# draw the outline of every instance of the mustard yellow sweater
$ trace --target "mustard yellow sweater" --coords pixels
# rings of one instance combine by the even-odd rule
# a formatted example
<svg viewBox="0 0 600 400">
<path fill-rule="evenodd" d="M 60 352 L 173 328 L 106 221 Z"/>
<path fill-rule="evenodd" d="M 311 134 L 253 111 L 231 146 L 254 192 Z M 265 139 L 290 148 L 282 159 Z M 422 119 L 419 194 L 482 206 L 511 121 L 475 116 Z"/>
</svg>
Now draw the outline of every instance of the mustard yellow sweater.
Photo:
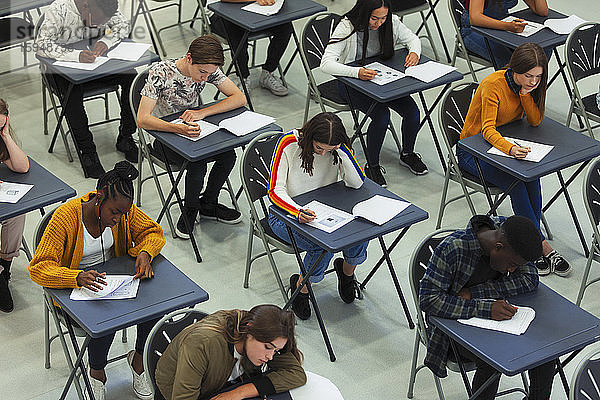
<svg viewBox="0 0 600 400">
<path fill-rule="evenodd" d="M 80 198 L 73 199 L 57 208 L 47 227 L 37 248 L 33 259 L 29 265 L 29 273 L 32 280 L 42 286 L 52 288 L 73 288 L 78 287 L 76 280 L 77 276 L 81 271 L 79 267 L 83 251 L 84 237 L 82 215 L 82 202 L 87 201 L 96 194 L 94 190 Z M 159 254 L 165 242 L 163 230 L 159 225 L 134 205 L 130 209 L 112 229 L 115 257 L 127 254 L 135 258 L 141 251 L 145 251 L 153 258 Z"/>
<path fill-rule="evenodd" d="M 535 103 L 530 93 L 523 95 L 514 93 L 509 87 L 504 75 L 507 70 L 498 70 L 485 78 L 479 85 L 471 102 L 460 137 L 462 139 L 481 133 L 490 144 L 507 154 L 513 145 L 501 136 L 496 127 L 506 124 L 522 117 L 524 112 L 529 123 L 533 126 L 538 126 L 543 118 L 543 114 Z"/>
</svg>

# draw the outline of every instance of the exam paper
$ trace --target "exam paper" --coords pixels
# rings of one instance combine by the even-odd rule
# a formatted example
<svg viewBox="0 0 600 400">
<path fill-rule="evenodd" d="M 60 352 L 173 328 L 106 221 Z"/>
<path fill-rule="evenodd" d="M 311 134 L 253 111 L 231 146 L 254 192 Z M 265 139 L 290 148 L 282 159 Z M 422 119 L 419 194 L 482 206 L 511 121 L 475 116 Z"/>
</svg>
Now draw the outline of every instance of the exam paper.
<svg viewBox="0 0 600 400">
<path fill-rule="evenodd" d="M 139 286 L 140 279 L 133 279 L 135 276 L 125 275 L 106 275 L 105 280 L 107 284 L 100 290 L 96 292 L 83 287 L 73 289 L 70 296 L 70 300 L 96 300 L 119 299 L 127 299 L 136 297 Z"/>
<path fill-rule="evenodd" d="M 525 140 L 521 139 L 517 139 L 509 137 L 505 137 L 506 140 L 515 145 L 522 147 L 528 147 L 532 150 L 528 154 L 523 160 L 535 162 L 541 161 L 554 147 L 554 146 Z M 500 155 L 506 157 L 514 158 L 513 156 L 506 154 L 498 149 L 492 146 L 488 151 L 488 153 L 496 155 Z"/>
<path fill-rule="evenodd" d="M 200 126 L 200 133 L 197 137 L 192 137 L 180 134 L 176 134 L 185 138 L 189 140 L 196 141 L 201 139 L 219 130 L 218 126 L 206 121 L 201 120 L 192 121 Z M 171 121 L 171 123 L 178 124 L 184 124 L 183 119 L 178 119 Z"/>
<path fill-rule="evenodd" d="M 236 116 L 222 120 L 219 124 L 219 128 L 225 129 L 237 136 L 242 136 L 257 130 L 267 125 L 275 122 L 275 118 L 251 111 L 246 111 Z"/>
<path fill-rule="evenodd" d="M 316 217 L 315 219 L 307 224 L 308 225 L 324 231 L 330 233 L 336 230 L 350 222 L 355 218 L 353 215 L 322 203 L 316 200 L 314 200 L 304 206 L 305 209 L 309 209 L 315 213 Z"/>
<path fill-rule="evenodd" d="M 0 202 L 11 203 L 16 203 L 35 185 L 28 184 L 24 184 L 8 182 L 4 182 L 0 181 Z"/>
<path fill-rule="evenodd" d="M 431 82 L 451 72 L 456 70 L 456 68 L 448 65 L 439 63 L 433 61 L 429 61 L 424 63 L 409 67 L 406 68 L 405 73 L 406 76 L 410 76 L 417 79 L 427 83 Z"/>
<path fill-rule="evenodd" d="M 151 44 L 142 43 L 126 42 L 122 42 L 107 53 L 107 57 L 110 59 L 117 59 L 129 61 L 138 61 L 146 51 L 150 48 Z"/>
<path fill-rule="evenodd" d="M 93 63 L 87 63 L 68 61 L 55 61 L 52 65 L 59 67 L 63 67 L 89 71 L 94 70 L 100 66 L 108 61 L 109 59 L 108 57 L 100 56 L 95 59 Z"/>
<path fill-rule="evenodd" d="M 475 317 L 468 319 L 458 319 L 457 321 L 462 324 L 469 325 L 486 329 L 494 330 L 516 335 L 521 335 L 526 331 L 535 317 L 535 311 L 529 307 L 517 306 L 517 311 L 510 320 L 496 321 L 494 320 Z"/>
<path fill-rule="evenodd" d="M 523 20 L 527 25 L 525 27 L 523 31 L 524 32 L 516 33 L 514 34 L 525 37 L 528 37 L 532 35 L 545 28 L 545 25 L 531 21 Z M 521 19 L 516 17 L 510 16 L 509 16 L 505 18 L 501 21 L 507 22 L 511 22 L 516 19 Z"/>
<path fill-rule="evenodd" d="M 588 22 L 581 18 L 576 15 L 571 15 L 567 18 L 553 19 L 547 19 L 544 23 L 545 26 L 549 28 L 553 31 L 558 34 L 565 35 L 570 33 L 578 26 L 583 23 Z"/>
<path fill-rule="evenodd" d="M 363 67 L 365 68 L 375 70 L 378 74 L 372 79 L 369 81 L 380 85 L 384 85 L 392 82 L 402 78 L 406 75 L 402 72 L 394 69 L 378 62 L 373 62 Z"/>
<path fill-rule="evenodd" d="M 261 6 L 256 1 L 241 8 L 243 10 L 255 13 L 268 16 L 273 15 L 279 12 L 282 6 L 283 6 L 284 0 L 275 0 L 275 4 L 268 6 Z"/>
<path fill-rule="evenodd" d="M 352 212 L 355 217 L 361 217 L 379 225 L 382 225 L 390 220 L 407 208 L 411 204 L 407 202 L 378 195 L 376 195 L 368 199 L 358 203 L 353 207 Z"/>
</svg>

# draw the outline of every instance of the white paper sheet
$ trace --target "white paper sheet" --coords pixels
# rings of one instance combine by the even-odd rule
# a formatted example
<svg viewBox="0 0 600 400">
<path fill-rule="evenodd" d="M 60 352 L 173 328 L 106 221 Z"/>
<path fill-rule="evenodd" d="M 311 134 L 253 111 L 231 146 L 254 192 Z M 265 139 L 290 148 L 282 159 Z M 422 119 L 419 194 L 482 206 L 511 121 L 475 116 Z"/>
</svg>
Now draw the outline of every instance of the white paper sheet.
<svg viewBox="0 0 600 400">
<path fill-rule="evenodd" d="M 271 123 L 275 122 L 274 118 L 269 116 L 250 111 L 246 111 L 236 116 L 225 119 L 219 123 L 219 127 L 228 131 L 237 136 L 242 136 L 257 130 Z"/>
<path fill-rule="evenodd" d="M 369 81 L 380 85 L 384 85 L 402 78 L 406 75 L 402 72 L 394 69 L 378 62 L 374 62 L 364 66 L 364 68 L 375 70 L 378 75 Z"/>
<path fill-rule="evenodd" d="M 191 137 L 180 134 L 177 134 L 180 136 L 192 141 L 196 141 L 208 136 L 213 133 L 220 129 L 218 126 L 206 121 L 201 120 L 192 121 L 200 126 L 200 134 L 196 137 Z M 174 120 L 170 123 L 179 124 L 184 124 L 183 120 L 179 119 Z"/>
<path fill-rule="evenodd" d="M 578 26 L 583 23 L 588 21 L 581 18 L 576 15 L 571 15 L 567 18 L 555 19 L 547 19 L 544 23 L 545 26 L 549 28 L 553 31 L 558 34 L 565 35 L 570 33 Z"/>
<path fill-rule="evenodd" d="M 554 147 L 554 146 L 525 140 L 521 139 L 517 139 L 509 137 L 505 137 L 506 140 L 515 145 L 522 147 L 528 147 L 532 150 L 528 154 L 523 160 L 535 162 L 541 161 Z M 507 157 L 514 158 L 514 157 L 507 154 L 492 146 L 488 151 L 489 154 L 499 155 Z"/>
<path fill-rule="evenodd" d="M 126 42 L 121 42 L 121 43 L 108 52 L 106 56 L 110 59 L 117 59 L 129 61 L 138 61 L 146 51 L 150 48 L 151 44 L 142 43 Z"/>
<path fill-rule="evenodd" d="M 517 311 L 510 320 L 496 321 L 494 320 L 475 317 L 468 319 L 458 319 L 457 321 L 463 324 L 469 325 L 486 329 L 494 330 L 516 335 L 520 335 L 525 332 L 535 317 L 535 312 L 531 307 L 514 306 L 518 308 Z"/>
<path fill-rule="evenodd" d="M 358 203 L 354 206 L 352 212 L 355 217 L 361 217 L 379 225 L 382 225 L 390 220 L 400 213 L 410 205 L 410 203 L 403 201 L 390 198 L 379 195 L 376 195 L 368 199 Z"/>
<path fill-rule="evenodd" d="M 136 298 L 140 280 L 141 279 L 133 279 L 133 276 L 127 275 L 106 275 L 105 280 L 107 284 L 100 290 L 96 292 L 86 288 L 76 288 L 72 290 L 70 297 L 71 300 L 96 300 L 121 299 Z"/>
<path fill-rule="evenodd" d="M 317 217 L 312 221 L 307 224 L 323 231 L 330 233 L 336 230 L 350 222 L 355 218 L 353 215 L 322 203 L 316 200 L 314 200 L 302 207 L 308 209 L 311 209 Z"/>
<path fill-rule="evenodd" d="M 410 76 L 427 83 L 431 82 L 451 72 L 456 70 L 456 68 L 448 65 L 439 63 L 433 61 L 429 61 L 422 64 L 419 64 L 415 66 L 407 67 L 405 71 L 405 76 Z"/>
<path fill-rule="evenodd" d="M 109 60 L 109 57 L 100 56 L 95 59 L 93 63 L 87 63 L 67 61 L 55 61 L 53 64 L 54 66 L 70 68 L 82 70 L 87 70 L 89 71 L 94 70 Z"/>
<path fill-rule="evenodd" d="M 523 31 L 524 32 L 516 33 L 514 34 L 525 37 L 528 37 L 532 35 L 545 28 L 545 25 L 531 21 L 524 20 L 523 22 L 527 23 Z M 510 22 L 511 22 L 516 19 L 520 19 L 512 16 L 508 16 L 501 21 Z"/>
<path fill-rule="evenodd" d="M 0 202 L 9 203 L 16 203 L 35 185 L 7 182 L 0 181 Z"/>
<path fill-rule="evenodd" d="M 283 6 L 284 0 L 275 0 L 275 4 L 268 6 L 261 6 L 256 1 L 241 8 L 243 10 L 255 13 L 268 16 L 273 15 L 279 12 L 282 6 Z"/>
</svg>

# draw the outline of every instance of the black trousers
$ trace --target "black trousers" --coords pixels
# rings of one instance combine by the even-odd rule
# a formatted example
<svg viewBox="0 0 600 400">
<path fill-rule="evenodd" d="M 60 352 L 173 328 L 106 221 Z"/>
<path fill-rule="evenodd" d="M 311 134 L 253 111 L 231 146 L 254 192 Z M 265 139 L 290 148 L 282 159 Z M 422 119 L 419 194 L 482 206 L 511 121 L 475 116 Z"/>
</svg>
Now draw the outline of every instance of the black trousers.
<svg viewBox="0 0 600 400">
<path fill-rule="evenodd" d="M 193 162 L 188 163 L 185 179 L 185 188 L 184 203 L 187 208 L 200 209 L 200 197 L 204 184 L 204 180 L 207 170 L 207 163 L 214 162 L 210 172 L 204 192 L 202 195 L 202 202 L 209 203 L 217 203 L 220 191 L 234 167 L 236 159 L 236 154 L 234 150 L 230 150 L 201 161 Z M 179 166 L 185 161 L 183 157 L 169 148 L 161 145 L 157 140 L 153 143 L 155 155 L 162 159 L 162 154 L 161 147 L 164 148 L 167 157 L 170 163 Z"/>
<path fill-rule="evenodd" d="M 556 361 L 550 361 L 528 371 L 529 381 L 529 393 L 528 400 L 549 400 L 555 373 Z M 473 394 L 494 374 L 499 372 L 484 361 L 477 357 L 462 346 L 455 343 L 459 356 L 463 359 L 474 362 L 477 366 L 472 385 Z M 500 375 L 477 397 L 477 400 L 493 400 L 498 390 Z M 451 349 L 449 349 L 449 359 L 455 360 L 455 357 Z"/>
<path fill-rule="evenodd" d="M 292 23 L 286 23 L 269 29 L 268 32 L 272 36 L 268 48 L 266 61 L 262 68 L 272 73 L 277 68 L 286 49 L 294 29 Z M 225 38 L 229 37 L 232 42 L 233 47 L 231 50 L 233 54 L 239 45 L 243 36 L 246 31 L 240 27 L 220 17 L 214 15 L 210 17 L 211 27 L 214 32 Z M 248 50 L 248 42 L 246 41 L 238 57 L 238 64 L 240 68 L 240 73 L 245 80 L 250 74 L 248 64 L 249 59 Z"/>
<path fill-rule="evenodd" d="M 119 85 L 121 89 L 120 103 L 121 107 L 119 133 L 119 138 L 131 137 L 136 130 L 136 121 L 131 111 L 129 104 L 129 94 L 132 82 L 136 75 L 136 70 L 131 70 L 123 73 L 109 76 L 95 80 L 92 82 L 80 85 L 74 85 L 65 104 L 65 96 L 69 85 L 69 81 L 58 75 L 55 74 L 48 78 L 53 80 L 60 95 L 63 100 L 61 103 L 65 110 L 65 117 L 70 128 L 74 138 L 81 153 L 89 154 L 95 152 L 96 150 L 84 105 L 83 98 L 85 90 L 92 87 L 103 87 Z"/>
</svg>

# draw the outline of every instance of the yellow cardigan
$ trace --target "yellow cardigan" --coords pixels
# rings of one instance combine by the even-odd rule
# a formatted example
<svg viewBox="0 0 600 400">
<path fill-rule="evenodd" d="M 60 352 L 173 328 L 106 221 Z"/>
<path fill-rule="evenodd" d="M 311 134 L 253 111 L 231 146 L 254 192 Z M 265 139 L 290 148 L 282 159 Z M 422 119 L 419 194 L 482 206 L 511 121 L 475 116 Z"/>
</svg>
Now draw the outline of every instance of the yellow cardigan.
<svg viewBox="0 0 600 400">
<path fill-rule="evenodd" d="M 57 208 L 49 223 L 35 252 L 34 258 L 29 265 L 29 273 L 32 280 L 42 286 L 52 288 L 73 288 L 78 287 L 76 280 L 77 276 L 81 271 L 79 267 L 83 252 L 84 238 L 82 215 L 82 202 L 87 201 L 97 193 L 92 191 L 80 198 L 73 199 Z M 112 229 L 115 257 L 127 254 L 135 258 L 141 251 L 145 251 L 153 258 L 159 254 L 165 243 L 164 233 L 161 227 L 133 204 L 131 208 Z"/>
<path fill-rule="evenodd" d="M 504 74 L 507 70 L 499 70 L 486 77 L 479 85 L 471 102 L 460 137 L 462 139 L 481 133 L 491 145 L 508 154 L 513 144 L 504 139 L 495 128 L 521 118 L 524 112 L 530 125 L 537 126 L 542 122 L 543 114 L 536 105 L 530 93 L 523 95 L 514 93 L 509 87 Z"/>
</svg>

